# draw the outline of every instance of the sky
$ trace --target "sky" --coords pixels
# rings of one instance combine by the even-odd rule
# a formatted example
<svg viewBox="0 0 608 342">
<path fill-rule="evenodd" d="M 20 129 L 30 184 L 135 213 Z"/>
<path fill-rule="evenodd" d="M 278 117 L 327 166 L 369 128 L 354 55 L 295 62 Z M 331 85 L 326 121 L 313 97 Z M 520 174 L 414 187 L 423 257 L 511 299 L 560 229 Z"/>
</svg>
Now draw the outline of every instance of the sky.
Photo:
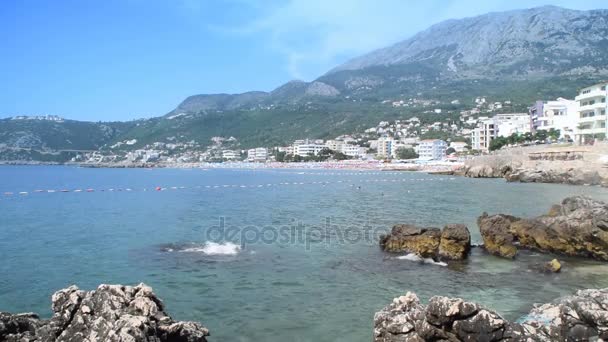
<svg viewBox="0 0 608 342">
<path fill-rule="evenodd" d="M 292 79 L 312 80 L 351 58 L 405 39 L 435 23 L 448 19 L 468 17 L 490 12 L 533 7 L 551 4 L 568 8 L 585 10 L 608 7 L 607 1 L 477 0 L 257 0 L 1 0 L 0 5 L 0 117 L 19 115 L 57 115 L 71 119 L 93 121 L 120 121 L 163 115 L 175 108 L 188 95 L 214 93 L 236 93 L 254 90 L 269 91 Z"/>
</svg>

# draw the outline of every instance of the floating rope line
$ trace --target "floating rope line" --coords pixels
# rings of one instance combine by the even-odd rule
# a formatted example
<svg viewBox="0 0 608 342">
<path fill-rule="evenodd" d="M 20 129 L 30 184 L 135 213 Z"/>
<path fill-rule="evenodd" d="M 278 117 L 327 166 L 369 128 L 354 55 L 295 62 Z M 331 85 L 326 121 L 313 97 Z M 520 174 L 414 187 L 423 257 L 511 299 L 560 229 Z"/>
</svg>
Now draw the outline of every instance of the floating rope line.
<svg viewBox="0 0 608 342">
<path fill-rule="evenodd" d="M 348 184 L 352 187 L 355 183 L 384 182 L 411 182 L 450 181 L 455 180 L 454 176 L 449 178 L 401 178 L 399 179 L 391 178 L 348 180 L 326 181 L 292 182 L 267 183 L 259 184 L 226 184 L 206 185 L 184 186 L 159 186 L 147 188 L 143 188 L 139 190 L 132 188 L 104 188 L 100 189 L 88 188 L 83 189 L 79 188 L 71 190 L 69 189 L 50 189 L 44 190 L 38 189 L 31 191 L 24 191 L 16 192 L 8 191 L 3 193 L 3 197 L 7 197 L 26 196 L 30 194 L 71 193 L 115 192 L 126 192 L 149 191 L 155 192 L 184 190 L 193 189 L 209 189 L 232 188 L 248 189 L 256 188 L 288 186 L 313 185 L 320 185 L 324 186 L 332 184 Z M 385 171 L 379 174 L 386 174 Z"/>
</svg>

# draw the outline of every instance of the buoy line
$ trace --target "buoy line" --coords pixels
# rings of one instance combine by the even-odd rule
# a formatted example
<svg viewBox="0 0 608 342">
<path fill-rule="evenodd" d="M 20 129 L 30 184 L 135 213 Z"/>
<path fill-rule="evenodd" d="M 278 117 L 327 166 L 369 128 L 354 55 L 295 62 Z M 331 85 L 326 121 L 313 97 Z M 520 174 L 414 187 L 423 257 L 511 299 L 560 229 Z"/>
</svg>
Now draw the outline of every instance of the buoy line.
<svg viewBox="0 0 608 342">
<path fill-rule="evenodd" d="M 256 184 L 222 184 L 206 185 L 184 186 L 158 186 L 138 189 L 132 188 L 122 188 L 118 187 L 97 189 L 93 188 L 59 189 L 38 189 L 30 191 L 7 191 L 2 193 L 3 197 L 15 197 L 26 196 L 32 194 L 48 194 L 55 193 L 59 194 L 72 193 L 116 192 L 128 192 L 149 191 L 153 192 L 172 191 L 194 189 L 208 190 L 234 188 L 241 189 L 264 188 L 284 186 L 317 185 L 325 186 L 331 184 L 349 184 L 352 186 L 356 183 L 368 183 L 372 182 L 376 183 L 381 182 L 385 183 L 390 182 L 394 183 L 401 182 L 437 182 L 455 180 L 454 176 L 449 178 L 402 178 L 398 179 L 392 178 L 380 178 L 370 179 L 348 180 L 293 182 L 266 183 Z"/>
</svg>

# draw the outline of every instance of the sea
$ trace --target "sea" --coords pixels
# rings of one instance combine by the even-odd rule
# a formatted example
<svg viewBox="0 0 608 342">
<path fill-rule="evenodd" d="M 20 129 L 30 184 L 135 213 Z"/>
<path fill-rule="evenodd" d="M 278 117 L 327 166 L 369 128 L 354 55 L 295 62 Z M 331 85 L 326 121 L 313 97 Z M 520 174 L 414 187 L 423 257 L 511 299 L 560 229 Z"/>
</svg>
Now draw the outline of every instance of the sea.
<svg viewBox="0 0 608 342">
<path fill-rule="evenodd" d="M 210 341 L 371 341 L 374 313 L 390 303 L 393 298 L 413 290 L 423 302 L 436 295 L 455 296 L 481 303 L 513 321 L 528 312 L 535 303 L 547 302 L 580 289 L 608 287 L 608 265 L 599 262 L 560 257 L 565 268 L 559 274 L 543 274 L 536 269 L 554 256 L 525 251 L 514 261 L 491 256 L 475 247 L 468 261 L 446 264 L 407 255 L 385 253 L 378 247 L 378 237 L 399 223 L 439 227 L 452 223 L 467 224 L 474 244 L 482 243 L 475 220 L 483 213 L 505 213 L 527 217 L 540 215 L 567 196 L 586 195 L 608 202 L 608 191 L 602 188 L 546 184 L 507 183 L 501 179 L 477 179 L 409 172 L 331 170 L 219 169 L 106 169 L 57 166 L 0 166 L 0 312 L 37 312 L 43 317 L 51 317 L 51 294 L 73 284 L 84 290 L 93 290 L 100 284 L 148 284 L 165 303 L 165 309 L 174 319 L 198 321 L 210 329 Z"/>
</svg>

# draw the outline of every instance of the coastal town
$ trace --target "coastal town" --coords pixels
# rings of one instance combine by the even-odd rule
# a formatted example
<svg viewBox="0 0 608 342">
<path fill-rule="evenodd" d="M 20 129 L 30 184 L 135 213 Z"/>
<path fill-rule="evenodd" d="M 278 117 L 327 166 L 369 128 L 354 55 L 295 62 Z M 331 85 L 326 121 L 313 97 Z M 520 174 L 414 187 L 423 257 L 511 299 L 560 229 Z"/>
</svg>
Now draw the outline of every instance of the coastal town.
<svg viewBox="0 0 608 342">
<path fill-rule="evenodd" d="M 73 157 L 71 162 L 92 165 L 170 166 L 191 165 L 198 163 L 222 163 L 226 166 L 240 165 L 244 163 L 271 164 L 275 167 L 277 163 L 294 162 L 351 161 L 349 162 L 411 163 L 427 165 L 435 163 L 460 163 L 475 156 L 487 154 L 504 147 L 551 144 L 592 145 L 606 138 L 607 83 L 600 83 L 582 88 L 574 99 L 557 98 L 537 101 L 530 105 L 527 112 L 511 112 L 511 101 L 497 102 L 481 95 L 473 100 L 474 107 L 459 111 L 457 120 L 447 120 L 424 124 L 421 118 L 426 112 L 441 113 L 442 109 L 433 109 L 406 119 L 379 122 L 375 127 L 370 127 L 360 132 L 337 136 L 332 139 L 298 139 L 285 146 L 262 146 L 240 150 L 238 140 L 233 137 L 213 137 L 209 146 L 203 146 L 195 141 L 181 142 L 175 137 L 149 144 L 143 148 L 132 150 L 128 147 L 136 144 L 138 139 L 131 139 L 120 142 L 99 151 L 86 152 Z M 433 106 L 435 102 L 412 99 L 408 101 L 383 101 L 388 105 L 395 107 L 422 105 Z"/>
</svg>

